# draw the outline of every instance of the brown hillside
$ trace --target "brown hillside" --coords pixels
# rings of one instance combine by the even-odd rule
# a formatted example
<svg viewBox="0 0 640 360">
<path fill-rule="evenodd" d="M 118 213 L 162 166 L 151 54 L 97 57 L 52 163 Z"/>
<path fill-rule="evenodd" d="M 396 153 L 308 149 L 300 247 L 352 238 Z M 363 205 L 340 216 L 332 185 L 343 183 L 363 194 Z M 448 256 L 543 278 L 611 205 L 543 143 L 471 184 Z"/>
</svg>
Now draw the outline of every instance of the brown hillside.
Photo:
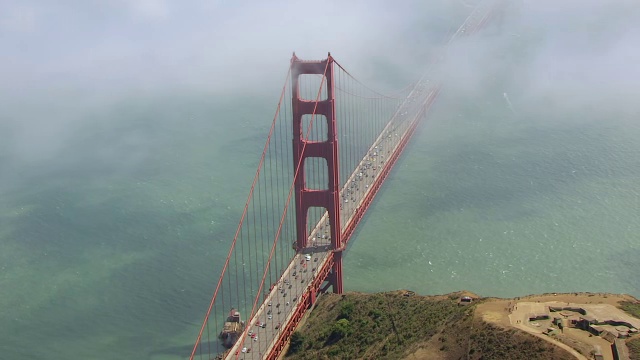
<svg viewBox="0 0 640 360">
<path fill-rule="evenodd" d="M 473 359 L 574 359 L 568 352 L 532 335 L 513 329 L 506 329 L 486 322 L 474 314 L 478 304 L 485 301 L 481 299 L 465 306 L 458 304 L 462 293 L 439 296 L 418 296 L 399 291 L 390 293 L 368 294 L 351 293 L 343 295 L 328 294 L 322 297 L 308 319 L 293 336 L 287 359 Z"/>
</svg>

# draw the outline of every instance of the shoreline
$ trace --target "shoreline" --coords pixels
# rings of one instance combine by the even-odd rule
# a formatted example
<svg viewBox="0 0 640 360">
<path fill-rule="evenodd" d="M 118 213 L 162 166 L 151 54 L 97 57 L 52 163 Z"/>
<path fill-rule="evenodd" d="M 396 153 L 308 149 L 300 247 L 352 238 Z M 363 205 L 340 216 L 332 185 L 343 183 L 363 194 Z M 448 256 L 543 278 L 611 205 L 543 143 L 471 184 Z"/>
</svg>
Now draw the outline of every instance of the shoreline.
<svg viewBox="0 0 640 360">
<path fill-rule="evenodd" d="M 430 359 L 448 360 L 471 354 L 478 349 L 483 352 L 503 351 L 502 344 L 495 349 L 474 343 L 473 336 L 488 336 L 492 337 L 513 333 L 513 339 L 503 340 L 521 353 L 531 351 L 530 344 L 537 344 L 528 337 L 557 350 L 546 350 L 564 359 L 600 359 L 604 360 L 628 359 L 629 350 L 626 344 L 633 341 L 632 351 L 640 344 L 640 299 L 628 294 L 586 292 L 529 294 L 510 298 L 482 297 L 470 291 L 463 291 L 434 295 L 421 295 L 409 290 L 395 290 L 375 293 L 347 292 L 341 295 L 329 294 L 324 295 L 296 330 L 304 333 L 312 328 L 317 330 L 305 336 L 312 338 L 337 317 L 336 309 L 342 301 L 367 304 L 369 315 L 361 313 L 356 325 L 370 322 L 370 314 L 379 311 L 388 312 L 393 319 L 401 315 L 397 312 L 410 304 L 432 302 L 458 308 L 465 316 L 440 324 L 434 334 L 422 339 L 417 339 L 404 350 L 398 349 L 398 355 L 405 354 L 402 358 L 415 360 Z M 384 309 L 370 303 L 376 299 L 386 299 Z M 468 350 L 456 349 L 460 341 L 467 344 Z M 403 317 L 404 321 L 412 322 L 417 319 Z M 412 333 L 398 336 L 412 338 Z M 365 351 L 377 351 L 375 346 Z M 428 317 L 433 317 L 435 313 L 424 314 Z M 566 355 L 559 355 L 558 351 L 564 351 Z M 323 351 L 314 346 L 314 351 Z M 492 335 L 481 335 L 485 331 Z"/>
</svg>

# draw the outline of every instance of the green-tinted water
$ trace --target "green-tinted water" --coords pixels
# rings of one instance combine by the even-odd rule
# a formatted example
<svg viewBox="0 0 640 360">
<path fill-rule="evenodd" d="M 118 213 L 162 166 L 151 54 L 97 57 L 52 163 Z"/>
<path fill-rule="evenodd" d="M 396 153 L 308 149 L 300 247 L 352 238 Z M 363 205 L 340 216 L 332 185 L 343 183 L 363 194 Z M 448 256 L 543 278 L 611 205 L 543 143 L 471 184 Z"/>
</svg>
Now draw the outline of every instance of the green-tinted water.
<svg viewBox="0 0 640 360">
<path fill-rule="evenodd" d="M 446 97 L 419 132 L 360 229 L 347 258 L 345 269 L 347 288 L 365 291 L 389 290 L 403 287 L 426 293 L 442 293 L 460 289 L 470 289 L 484 295 L 511 296 L 545 292 L 591 291 L 640 293 L 639 266 L 636 260 L 640 254 L 640 186 L 637 180 L 640 176 L 640 128 L 633 118 L 619 118 L 614 122 L 584 114 L 573 114 L 581 119 L 569 121 L 561 117 L 568 115 L 542 111 L 522 117 L 513 116 L 499 101 L 499 97 L 486 103 L 480 99 L 454 99 Z M 383 248 L 393 249 L 392 253 L 379 251 Z"/>
<path fill-rule="evenodd" d="M 15 160 L 12 127 L 3 130 L 0 217 L 0 359 L 183 359 L 190 351 L 242 209 L 277 98 L 278 83 L 264 95 L 224 99 L 208 94 L 178 94 L 148 98 L 133 96 L 125 102 L 94 109 L 50 158 Z M 593 291 L 626 292 L 640 297 L 640 138 L 638 109 L 594 103 L 592 107 L 564 107 L 558 97 L 525 98 L 513 84 L 519 77 L 510 69 L 493 69 L 477 91 L 447 88 L 378 196 L 353 239 L 344 262 L 347 291 L 379 291 L 406 288 L 428 295 L 466 289 L 485 295 L 512 296 L 544 292 Z M 513 63 L 535 50 L 512 47 Z M 511 94 L 512 110 L 506 104 L 502 93 Z"/>
</svg>

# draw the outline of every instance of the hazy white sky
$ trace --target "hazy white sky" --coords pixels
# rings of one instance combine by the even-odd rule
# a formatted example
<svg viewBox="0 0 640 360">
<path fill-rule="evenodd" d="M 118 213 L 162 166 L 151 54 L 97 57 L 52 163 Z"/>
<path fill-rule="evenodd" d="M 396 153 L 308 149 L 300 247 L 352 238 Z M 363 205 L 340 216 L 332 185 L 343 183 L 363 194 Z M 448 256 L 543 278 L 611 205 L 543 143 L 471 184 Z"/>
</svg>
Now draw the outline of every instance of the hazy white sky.
<svg viewBox="0 0 640 360">
<path fill-rule="evenodd" d="M 381 0 L 330 1 L 194 0 L 0 0 L 0 140 L 0 180 L 25 168 L 52 167 L 69 141 L 81 139 L 92 129 L 104 129 L 121 120 L 107 116 L 119 103 L 175 94 L 204 93 L 234 94 L 269 93 L 273 90 L 275 99 L 285 77 L 292 51 L 306 59 L 323 59 L 329 51 L 364 81 L 375 78 L 374 65 L 386 62 L 411 73 L 422 60 L 408 54 L 416 47 L 415 39 L 408 41 L 405 35 L 415 33 L 412 28 L 430 19 L 449 26 L 448 15 L 467 11 L 463 5 L 440 0 L 433 0 L 427 5 L 418 0 L 395 3 Z M 436 36 L 420 33 L 420 40 Z"/>
<path fill-rule="evenodd" d="M 386 1 L 382 0 L 327 1 L 197 0 L 60 0 L 4 0 L 0 5 L 0 95 L 11 96 L 50 88 L 113 89 L 139 88 L 148 89 L 180 86 L 230 90 L 261 80 L 274 80 L 286 71 L 287 61 L 294 50 L 303 58 L 323 58 L 329 50 L 343 63 L 362 72 L 362 77 L 374 77 L 367 71 L 373 59 L 382 57 L 399 66 L 416 66 L 422 59 L 414 59 L 416 42 L 434 34 L 418 32 L 470 9 L 466 6 L 479 0 Z M 562 68 L 565 76 L 584 71 L 583 67 L 600 62 L 619 68 L 628 59 L 626 66 L 638 68 L 631 62 L 638 61 L 638 0 L 512 0 L 514 11 L 507 17 L 512 27 L 533 28 L 540 33 L 542 44 L 530 71 L 538 71 L 552 63 L 554 68 Z M 490 50 L 493 44 L 476 40 L 476 44 Z M 600 68 L 605 77 L 612 75 Z"/>
<path fill-rule="evenodd" d="M 429 45 L 441 40 L 442 35 L 476 0 L 352 0 L 303 1 L 221 0 L 20 0 L 0 0 L 0 155 L 0 159 L 39 159 L 51 157 L 77 125 L 87 121 L 87 113 L 129 97 L 184 90 L 229 93 L 277 89 L 281 86 L 292 50 L 305 59 L 324 58 L 328 50 L 353 73 L 366 83 L 375 85 L 378 75 L 374 71 L 382 64 L 403 74 L 418 74 L 423 70 Z M 555 97 L 567 110 L 593 105 L 626 107 L 635 112 L 640 94 L 640 2 L 636 0 L 511 0 L 500 31 L 488 32 L 460 42 L 452 51 L 442 72 L 454 91 L 480 91 L 494 72 L 509 72 L 513 78 L 511 101 L 517 104 L 538 97 Z M 516 63 L 505 60 L 512 45 L 526 38 L 529 57 Z"/>
<path fill-rule="evenodd" d="M 3 90 L 37 89 L 43 87 L 75 84 L 84 87 L 154 87 L 172 85 L 229 88 L 272 72 L 285 73 L 289 57 L 294 49 L 303 58 L 323 58 L 330 50 L 344 63 L 387 53 L 389 58 L 402 57 L 410 43 L 403 39 L 404 32 L 416 21 L 415 9 L 426 9 L 419 1 L 394 2 L 382 1 L 288 1 L 122 0 L 100 1 L 95 0 L 31 1 L 4 1 L 0 6 L 0 24 L 2 51 L 0 75 L 7 80 L 1 85 Z M 443 0 L 432 0 L 433 8 L 443 9 L 430 14 L 442 17 L 449 11 L 463 9 L 461 5 L 446 5 Z M 420 14 L 428 19 L 429 13 Z"/>
</svg>

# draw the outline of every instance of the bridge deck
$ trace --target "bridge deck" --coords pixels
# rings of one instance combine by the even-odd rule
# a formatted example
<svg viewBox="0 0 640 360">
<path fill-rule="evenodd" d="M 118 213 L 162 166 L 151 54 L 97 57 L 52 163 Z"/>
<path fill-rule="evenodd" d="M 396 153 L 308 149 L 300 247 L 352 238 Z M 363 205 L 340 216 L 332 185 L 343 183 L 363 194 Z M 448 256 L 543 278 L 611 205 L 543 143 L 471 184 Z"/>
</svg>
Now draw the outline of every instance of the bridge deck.
<svg viewBox="0 0 640 360">
<path fill-rule="evenodd" d="M 296 254 L 280 278 L 251 319 L 247 321 L 248 327 L 244 334 L 244 342 L 241 337 L 227 354 L 226 358 L 261 359 L 271 350 L 284 327 L 289 322 L 299 306 L 309 306 L 300 300 L 305 292 L 311 291 L 312 284 L 318 273 L 332 266 L 330 230 L 326 213 L 310 233 L 309 238 L 309 247 Z M 418 84 L 400 107 L 392 119 L 371 146 L 369 150 L 354 170 L 341 190 L 341 220 L 343 233 L 355 219 L 356 210 L 361 206 L 373 188 L 376 177 L 384 167 L 386 162 L 398 149 L 406 137 L 411 135 L 411 125 L 416 123 L 421 115 L 416 109 L 426 106 L 428 98 L 434 94 L 435 90 L 426 95 L 426 84 Z M 249 332 L 257 334 L 254 338 L 248 336 Z M 261 323 L 265 324 L 264 328 L 257 325 Z M 306 260 L 306 255 L 310 255 L 310 260 Z"/>
</svg>

